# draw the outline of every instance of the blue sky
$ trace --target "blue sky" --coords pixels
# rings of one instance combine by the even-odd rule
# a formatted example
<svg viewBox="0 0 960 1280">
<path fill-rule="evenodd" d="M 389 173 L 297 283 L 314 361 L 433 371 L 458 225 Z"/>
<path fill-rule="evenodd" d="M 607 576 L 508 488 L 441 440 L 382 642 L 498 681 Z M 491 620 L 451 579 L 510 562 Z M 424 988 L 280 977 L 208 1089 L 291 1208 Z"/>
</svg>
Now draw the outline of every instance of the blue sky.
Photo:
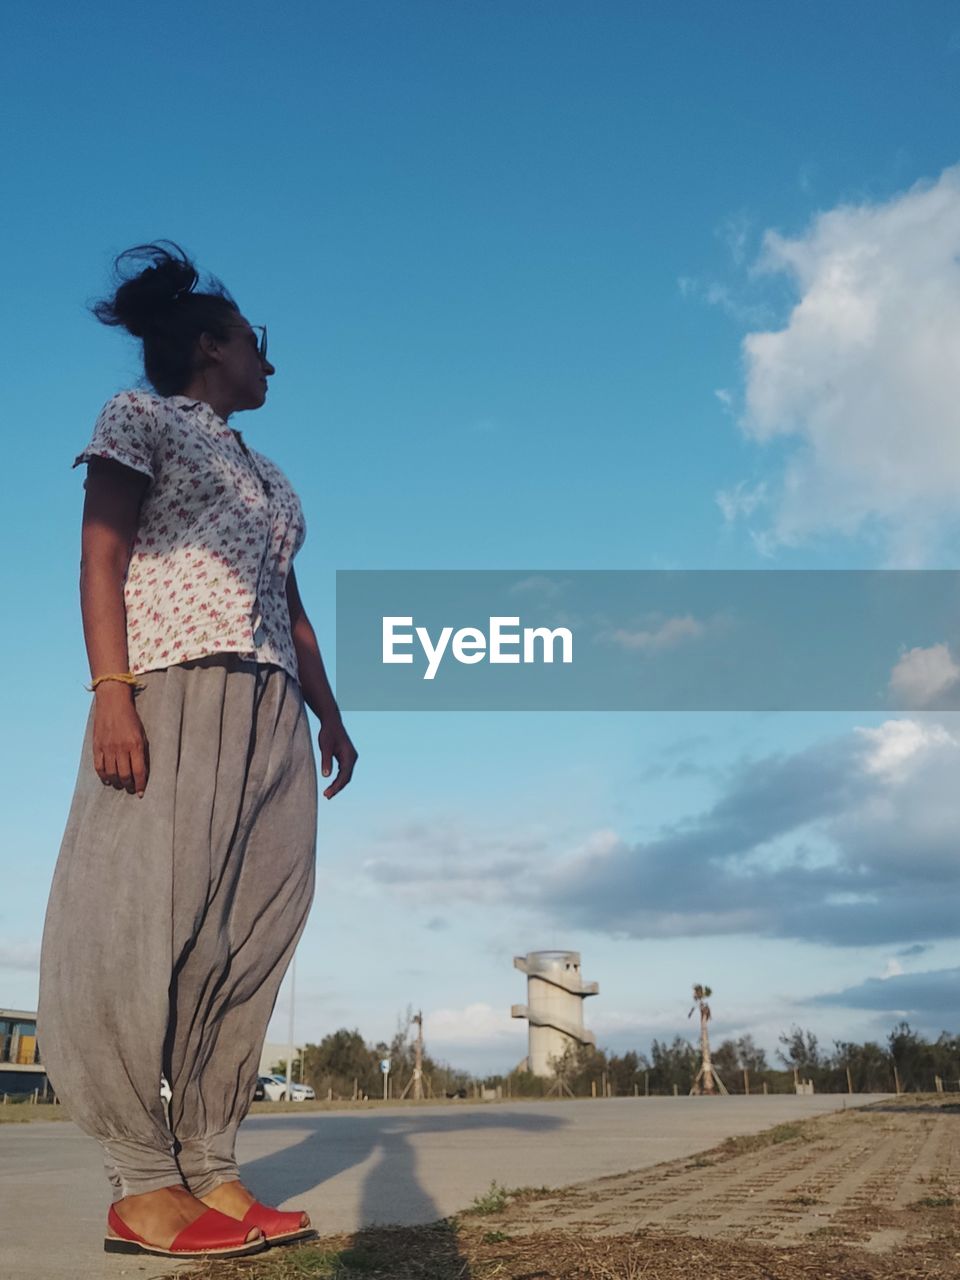
<svg viewBox="0 0 960 1280">
<path fill-rule="evenodd" d="M 803 4 L 368 3 L 255 5 L 243 1 L 150 10 L 106 2 L 86 11 L 51 3 L 7 19 L 3 55 L 7 247 L 1 304 L 7 349 L 5 539 L 10 649 L 0 919 L 0 1004 L 33 1008 L 43 906 L 76 774 L 88 698 L 77 592 L 81 473 L 70 468 L 106 398 L 139 378 L 135 344 L 94 322 L 83 306 L 106 290 L 112 254 L 146 239 L 172 237 L 226 283 L 251 321 L 268 324 L 276 373 L 267 407 L 237 420 L 250 440 L 286 469 L 302 497 L 309 527 L 297 578 L 332 668 L 336 568 L 847 568 L 954 566 L 960 481 L 960 173 L 955 130 L 960 21 L 949 3 Z M 509 1069 L 525 1052 L 525 1030 L 508 1012 L 525 994 L 511 957 L 542 946 L 577 948 L 600 993 L 585 1010 L 600 1043 L 618 1051 L 684 1029 L 690 983 L 710 982 L 718 1035 L 749 1031 L 769 1047 L 796 1020 L 829 1039 L 883 1035 L 901 1012 L 929 1032 L 958 1027 L 956 902 L 955 785 L 960 723 L 948 714 L 365 714 L 349 718 L 362 759 L 350 790 L 320 811 L 318 896 L 298 960 L 297 1037 L 312 1040 L 347 1022 L 372 1040 L 389 1036 L 407 1003 L 423 1007 L 429 1047 L 474 1071 Z M 270 1039 L 286 1033 L 283 993 Z"/>
</svg>

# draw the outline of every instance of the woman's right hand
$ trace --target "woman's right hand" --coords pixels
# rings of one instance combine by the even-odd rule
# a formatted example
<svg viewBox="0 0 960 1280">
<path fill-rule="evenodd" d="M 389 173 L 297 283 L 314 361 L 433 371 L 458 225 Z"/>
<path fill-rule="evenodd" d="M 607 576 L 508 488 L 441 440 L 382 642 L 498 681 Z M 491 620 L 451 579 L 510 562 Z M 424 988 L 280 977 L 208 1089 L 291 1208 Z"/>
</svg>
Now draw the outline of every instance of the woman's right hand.
<svg viewBox="0 0 960 1280">
<path fill-rule="evenodd" d="M 106 681 L 97 686 L 93 730 L 93 761 L 95 770 L 103 783 L 142 797 L 146 786 L 149 772 L 149 747 L 144 728 L 135 706 L 131 686 L 117 681 Z"/>
</svg>

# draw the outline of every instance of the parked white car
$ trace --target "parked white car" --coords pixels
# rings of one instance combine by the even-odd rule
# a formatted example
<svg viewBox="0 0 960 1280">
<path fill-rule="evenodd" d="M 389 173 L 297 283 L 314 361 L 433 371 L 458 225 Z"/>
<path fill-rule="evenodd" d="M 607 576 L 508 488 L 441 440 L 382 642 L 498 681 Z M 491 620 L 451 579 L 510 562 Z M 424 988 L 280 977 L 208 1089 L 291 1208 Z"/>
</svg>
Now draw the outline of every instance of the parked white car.
<svg viewBox="0 0 960 1280">
<path fill-rule="evenodd" d="M 260 1075 L 259 1082 L 264 1089 L 265 1100 L 270 1101 L 277 1101 L 282 1100 L 284 1093 L 284 1087 L 275 1077 Z"/>
<path fill-rule="evenodd" d="M 166 1108 L 168 1108 L 172 1099 L 172 1092 L 169 1084 L 165 1077 L 161 1074 L 160 1081 L 160 1094 L 161 1100 Z M 263 1083 L 266 1079 L 273 1083 L 273 1077 L 261 1077 L 259 1082 Z M 265 1094 L 269 1097 L 271 1095 Z"/>
<path fill-rule="evenodd" d="M 266 1100 L 277 1101 L 285 1100 L 286 1092 L 286 1078 L 281 1075 L 271 1075 L 269 1076 L 261 1076 L 260 1080 L 263 1085 Z M 315 1099 L 315 1092 L 311 1085 L 293 1081 L 291 1088 L 291 1097 L 293 1102 L 301 1102 Z"/>
</svg>

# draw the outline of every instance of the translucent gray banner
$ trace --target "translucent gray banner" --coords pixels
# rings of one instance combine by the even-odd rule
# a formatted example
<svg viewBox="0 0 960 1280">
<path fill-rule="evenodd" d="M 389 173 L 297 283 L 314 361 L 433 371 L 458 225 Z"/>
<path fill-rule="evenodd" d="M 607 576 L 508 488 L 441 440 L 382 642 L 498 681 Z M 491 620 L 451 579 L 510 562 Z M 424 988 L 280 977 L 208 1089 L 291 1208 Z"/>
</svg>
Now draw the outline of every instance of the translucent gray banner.
<svg viewBox="0 0 960 1280">
<path fill-rule="evenodd" d="M 338 571 L 336 695 L 343 710 L 939 710 L 960 708 L 960 570 L 896 571 L 443 571 Z"/>
</svg>

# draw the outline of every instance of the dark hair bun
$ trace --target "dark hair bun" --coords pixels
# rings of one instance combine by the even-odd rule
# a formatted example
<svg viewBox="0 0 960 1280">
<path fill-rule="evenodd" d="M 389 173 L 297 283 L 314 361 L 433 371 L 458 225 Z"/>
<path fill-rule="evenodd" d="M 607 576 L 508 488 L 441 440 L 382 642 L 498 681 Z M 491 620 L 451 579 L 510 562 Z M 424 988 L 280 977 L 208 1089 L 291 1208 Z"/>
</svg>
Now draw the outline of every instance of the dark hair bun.
<svg viewBox="0 0 960 1280">
<path fill-rule="evenodd" d="M 145 378 L 162 397 L 182 393 L 196 373 L 207 362 L 198 347 L 204 332 L 226 341 L 239 309 L 236 302 L 218 279 L 207 274 L 205 286 L 198 290 L 199 273 L 187 254 L 172 241 L 164 240 L 133 247 L 119 254 L 114 263 L 115 287 L 113 294 L 90 305 L 90 310 L 104 324 L 121 327 L 142 341 Z"/>
<path fill-rule="evenodd" d="M 141 338 L 161 322 L 172 306 L 185 295 L 192 293 L 199 281 L 198 272 L 184 251 L 173 241 L 162 241 L 136 246 L 123 252 L 115 259 L 114 268 L 119 284 L 113 297 L 97 302 L 91 310 L 105 324 L 124 327 L 135 336 Z M 149 264 L 134 274 L 129 273 L 131 266 L 135 268 L 145 261 Z"/>
</svg>

